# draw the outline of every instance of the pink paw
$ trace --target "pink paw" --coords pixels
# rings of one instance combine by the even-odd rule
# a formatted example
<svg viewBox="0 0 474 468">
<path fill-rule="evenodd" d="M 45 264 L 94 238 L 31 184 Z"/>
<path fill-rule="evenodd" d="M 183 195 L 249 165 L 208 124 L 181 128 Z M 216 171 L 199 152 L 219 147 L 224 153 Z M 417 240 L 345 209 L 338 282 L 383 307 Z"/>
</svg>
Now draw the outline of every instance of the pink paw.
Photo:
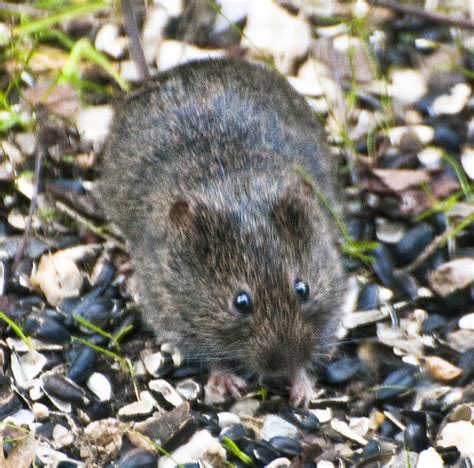
<svg viewBox="0 0 474 468">
<path fill-rule="evenodd" d="M 209 377 L 208 382 L 208 386 L 213 390 L 223 395 L 225 394 L 229 394 L 235 399 L 241 399 L 241 393 L 239 392 L 247 387 L 247 382 L 242 378 L 234 374 L 223 371 L 212 371 Z"/>
<path fill-rule="evenodd" d="M 307 408 L 314 394 L 313 381 L 308 375 L 306 371 L 303 368 L 292 381 L 291 379 L 290 394 L 290 402 L 292 406 L 297 407 Z"/>
</svg>

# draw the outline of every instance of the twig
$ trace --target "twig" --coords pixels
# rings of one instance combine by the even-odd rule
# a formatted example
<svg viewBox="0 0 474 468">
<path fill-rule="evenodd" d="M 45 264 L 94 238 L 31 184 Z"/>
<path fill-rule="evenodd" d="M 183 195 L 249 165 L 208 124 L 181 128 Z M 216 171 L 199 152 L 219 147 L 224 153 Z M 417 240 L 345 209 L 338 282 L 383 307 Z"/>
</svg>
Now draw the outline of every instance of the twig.
<svg viewBox="0 0 474 468">
<path fill-rule="evenodd" d="M 78 213 L 65 204 L 59 201 L 56 201 L 55 205 L 58 210 L 64 213 L 73 219 L 77 224 L 81 225 L 98 236 L 104 239 L 116 247 L 122 250 L 126 250 L 126 245 L 113 237 L 103 232 L 97 227 L 89 220 Z"/>
<path fill-rule="evenodd" d="M 403 4 L 390 0 L 369 0 L 369 4 L 375 5 L 395 11 L 399 13 L 416 16 L 431 22 L 437 23 L 449 26 L 455 26 L 468 29 L 474 29 L 474 22 L 468 19 L 457 18 L 457 19 L 440 13 L 432 12 L 410 5 Z"/>
<path fill-rule="evenodd" d="M 146 80 L 150 78 L 150 75 L 143 50 L 141 45 L 139 32 L 135 15 L 132 3 L 130 0 L 121 0 L 122 10 L 124 21 L 124 25 L 129 41 L 130 53 L 135 64 L 136 65 L 141 79 Z"/>
<path fill-rule="evenodd" d="M 30 203 L 28 216 L 25 227 L 13 264 L 13 269 L 16 269 L 24 253 L 30 235 L 33 217 L 36 210 L 37 198 L 39 190 L 40 180 L 43 161 L 46 153 L 46 148 L 43 139 L 39 137 L 38 146 L 36 152 L 35 159 L 34 182 Z"/>
<path fill-rule="evenodd" d="M 437 249 L 441 246 L 452 236 L 456 233 L 460 226 L 460 225 L 464 223 L 464 220 L 453 226 L 448 230 L 441 234 L 435 237 L 433 240 L 414 261 L 410 264 L 402 268 L 396 269 L 394 273 L 397 274 L 403 274 L 411 272 L 417 268 L 428 258 L 435 253 Z"/>
<path fill-rule="evenodd" d="M 22 4 L 18 4 L 6 2 L 0 2 L 0 11 L 4 11 L 18 15 L 25 14 L 29 16 L 38 17 L 44 16 L 44 12 L 38 9 L 28 5 Z"/>
</svg>

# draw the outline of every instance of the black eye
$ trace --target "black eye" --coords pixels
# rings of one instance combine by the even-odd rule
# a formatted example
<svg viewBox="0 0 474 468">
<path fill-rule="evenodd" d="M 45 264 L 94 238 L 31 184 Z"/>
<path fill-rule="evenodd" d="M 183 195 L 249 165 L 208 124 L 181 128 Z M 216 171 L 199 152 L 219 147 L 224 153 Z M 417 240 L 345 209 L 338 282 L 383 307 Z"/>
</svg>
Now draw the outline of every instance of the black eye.
<svg viewBox="0 0 474 468">
<path fill-rule="evenodd" d="M 239 292 L 235 297 L 234 302 L 234 306 L 238 312 L 245 314 L 251 313 L 253 308 L 252 302 L 249 294 L 245 292 Z"/>
<path fill-rule="evenodd" d="M 300 301 L 304 302 L 308 299 L 309 295 L 309 287 L 307 283 L 303 281 L 299 280 L 297 280 L 296 282 L 295 280 L 294 288 L 297 293 L 299 297 Z"/>
</svg>

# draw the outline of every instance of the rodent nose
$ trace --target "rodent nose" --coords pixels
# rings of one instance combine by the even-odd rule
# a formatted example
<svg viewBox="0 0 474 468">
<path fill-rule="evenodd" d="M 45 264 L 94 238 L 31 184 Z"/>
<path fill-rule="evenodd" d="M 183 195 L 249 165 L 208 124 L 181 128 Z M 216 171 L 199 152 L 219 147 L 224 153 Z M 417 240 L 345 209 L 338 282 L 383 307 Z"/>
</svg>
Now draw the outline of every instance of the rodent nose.
<svg viewBox="0 0 474 468">
<path fill-rule="evenodd" d="M 313 340 L 311 337 L 301 336 L 296 339 L 288 339 L 288 336 L 283 339 L 277 339 L 270 346 L 268 343 L 260 342 L 259 350 L 256 354 L 255 358 L 255 369 L 259 374 L 270 377 L 275 377 L 279 376 L 292 377 L 299 370 L 307 365 L 311 359 L 313 345 Z"/>
</svg>

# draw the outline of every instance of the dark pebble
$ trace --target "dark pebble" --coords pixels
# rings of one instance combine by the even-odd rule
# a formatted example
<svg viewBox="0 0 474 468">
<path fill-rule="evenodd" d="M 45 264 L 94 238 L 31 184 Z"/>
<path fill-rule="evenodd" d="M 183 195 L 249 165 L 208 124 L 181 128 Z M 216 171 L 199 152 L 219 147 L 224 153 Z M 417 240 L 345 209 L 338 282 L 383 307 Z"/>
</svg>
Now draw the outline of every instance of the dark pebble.
<svg viewBox="0 0 474 468">
<path fill-rule="evenodd" d="M 393 398 L 404 396 L 408 392 L 414 391 L 414 386 L 416 381 L 415 376 L 416 368 L 406 367 L 397 370 L 391 373 L 384 381 L 381 387 L 376 392 L 376 400 L 387 400 Z"/>
<path fill-rule="evenodd" d="M 28 335 L 48 343 L 59 344 L 64 344 L 69 342 L 71 337 L 70 333 L 59 319 L 56 319 L 52 317 L 45 316 L 41 316 L 39 312 L 33 312 L 26 320 L 23 327 L 23 331 Z"/>
<path fill-rule="evenodd" d="M 142 468 L 156 468 L 158 460 L 155 454 L 146 450 L 140 449 L 134 449 L 121 456 L 117 463 L 117 468 L 133 468 L 137 467 Z"/>
<path fill-rule="evenodd" d="M 362 311 L 374 309 L 379 306 L 379 289 L 378 285 L 373 283 L 369 283 L 363 287 L 359 294 L 356 309 Z"/>
<path fill-rule="evenodd" d="M 69 378 L 79 384 L 84 383 L 88 378 L 94 371 L 98 356 L 98 352 L 88 346 L 80 346 L 80 350 L 77 353 L 69 369 L 68 376 Z"/>
<path fill-rule="evenodd" d="M 234 425 L 224 428 L 221 432 L 219 436 L 219 440 L 223 440 L 224 437 L 230 439 L 235 442 L 237 442 L 241 440 L 248 435 L 248 430 L 241 424 L 234 424 Z"/>
<path fill-rule="evenodd" d="M 447 321 L 445 318 L 440 315 L 436 314 L 430 314 L 423 323 L 422 329 L 422 333 L 427 334 L 431 334 L 436 332 L 441 329 L 446 325 Z"/>
<path fill-rule="evenodd" d="M 443 460 L 445 465 L 452 465 L 456 463 L 460 458 L 460 453 L 456 446 L 443 447 L 439 446 L 435 448 L 436 450 Z M 456 466 L 464 467 L 468 468 L 468 467 L 472 468 L 473 464 L 470 461 L 470 465 L 466 463 L 465 465 L 459 464 Z"/>
<path fill-rule="evenodd" d="M 444 124 L 437 124 L 434 128 L 435 131 L 433 139 L 433 144 L 441 147 L 445 149 L 450 153 L 454 153 L 455 154 L 460 152 L 460 147 L 462 142 L 461 137 L 458 132 L 453 129 L 449 126 Z"/>
<path fill-rule="evenodd" d="M 393 276 L 393 280 L 391 286 L 397 296 L 398 300 L 415 300 L 418 295 L 418 284 L 416 280 L 413 276 L 409 274 L 402 273 Z"/>
<path fill-rule="evenodd" d="M 390 287 L 393 281 L 393 275 L 394 263 L 392 255 L 390 251 L 384 244 L 380 244 L 374 251 L 373 254 L 375 258 L 375 261 L 372 266 L 375 273 L 378 278 L 384 286 Z"/>
<path fill-rule="evenodd" d="M 244 453 L 256 460 L 263 465 L 268 464 L 275 459 L 279 457 L 278 452 L 271 446 L 267 443 L 262 441 L 251 441 L 243 450 Z"/>
<path fill-rule="evenodd" d="M 307 410 L 297 408 L 293 408 L 288 406 L 282 409 L 281 416 L 289 422 L 295 425 L 299 428 L 308 431 L 308 432 L 315 431 L 320 427 L 320 423 L 317 417 L 311 412 Z"/>
<path fill-rule="evenodd" d="M 282 455 L 290 458 L 295 457 L 299 455 L 302 449 L 301 443 L 299 440 L 292 438 L 280 436 L 276 436 L 269 440 L 270 445 Z"/>
<path fill-rule="evenodd" d="M 430 445 L 427 435 L 426 418 L 423 414 L 424 413 L 420 413 L 416 418 L 414 417 L 410 418 L 406 427 L 404 434 L 404 439 L 405 443 L 409 450 L 418 453 L 428 448 Z"/>
<path fill-rule="evenodd" d="M 329 364 L 325 367 L 324 376 L 329 383 L 336 384 L 347 382 L 349 381 L 357 374 L 362 370 L 362 366 L 360 360 L 357 358 L 344 358 Z"/>
<path fill-rule="evenodd" d="M 64 401 L 79 405 L 81 407 L 88 403 L 84 390 L 83 390 L 72 381 L 60 375 L 53 375 L 44 379 L 43 383 L 43 387 L 46 392 L 52 396 Z"/>
<path fill-rule="evenodd" d="M 434 231 L 431 225 L 426 223 L 421 223 L 408 230 L 400 241 L 393 245 L 393 251 L 400 263 L 405 264 L 409 263 L 416 259 L 419 254 L 428 246 L 433 239 L 434 235 Z"/>
<path fill-rule="evenodd" d="M 5 376 L 0 375 L 0 420 L 2 420 L 8 416 L 13 414 L 19 410 L 20 410 L 22 406 L 20 401 L 16 395 L 13 391 L 11 386 L 10 379 Z"/>
<path fill-rule="evenodd" d="M 458 385 L 462 385 L 471 381 L 474 377 L 474 348 L 471 348 L 463 352 L 458 361 L 457 366 L 463 369 L 463 373 L 458 382 Z"/>
</svg>

